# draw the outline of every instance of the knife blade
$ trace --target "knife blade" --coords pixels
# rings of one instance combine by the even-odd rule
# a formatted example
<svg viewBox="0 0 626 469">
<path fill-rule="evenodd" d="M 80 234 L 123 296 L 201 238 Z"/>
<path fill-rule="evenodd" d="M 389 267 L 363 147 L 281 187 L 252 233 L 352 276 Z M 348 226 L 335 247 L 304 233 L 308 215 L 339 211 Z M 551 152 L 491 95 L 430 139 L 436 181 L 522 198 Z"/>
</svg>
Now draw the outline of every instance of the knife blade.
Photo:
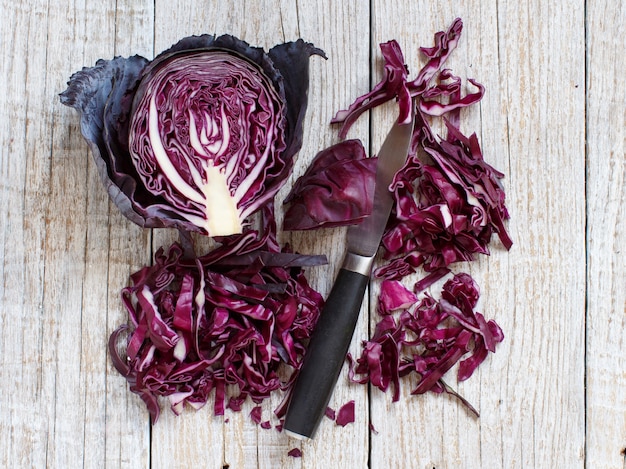
<svg viewBox="0 0 626 469">
<path fill-rule="evenodd" d="M 395 123 L 387 135 L 378 155 L 372 213 L 359 224 L 349 227 L 346 238 L 347 246 L 343 262 L 314 330 L 291 394 L 283 428 L 287 435 L 300 439 L 309 439 L 313 437 L 325 412 L 340 373 L 355 329 L 364 295 L 369 282 L 373 263 L 393 205 L 393 197 L 388 188 L 395 174 L 404 165 L 409 151 L 414 122 L 413 117 L 409 123 Z"/>
</svg>

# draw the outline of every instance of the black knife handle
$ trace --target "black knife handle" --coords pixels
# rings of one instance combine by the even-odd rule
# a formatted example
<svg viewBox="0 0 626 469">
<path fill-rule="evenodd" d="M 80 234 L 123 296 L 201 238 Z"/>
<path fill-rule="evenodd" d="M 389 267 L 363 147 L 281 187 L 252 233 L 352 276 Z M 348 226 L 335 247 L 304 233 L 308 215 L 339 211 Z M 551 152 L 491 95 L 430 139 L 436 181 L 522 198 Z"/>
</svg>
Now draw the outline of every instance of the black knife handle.
<svg viewBox="0 0 626 469">
<path fill-rule="evenodd" d="M 288 435 L 300 438 L 312 438 L 324 414 L 341 370 L 356 326 L 362 302 L 370 277 L 361 273 L 345 269 L 345 262 L 338 274 L 313 333 L 294 387 L 283 428 Z"/>
</svg>

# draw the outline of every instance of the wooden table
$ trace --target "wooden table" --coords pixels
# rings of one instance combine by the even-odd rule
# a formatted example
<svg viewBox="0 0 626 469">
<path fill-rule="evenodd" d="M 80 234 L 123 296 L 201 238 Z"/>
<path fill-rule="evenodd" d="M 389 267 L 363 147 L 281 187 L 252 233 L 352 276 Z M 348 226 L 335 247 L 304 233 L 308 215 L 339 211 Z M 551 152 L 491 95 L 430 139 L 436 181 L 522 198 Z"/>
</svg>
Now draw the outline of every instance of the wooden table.
<svg viewBox="0 0 626 469">
<path fill-rule="evenodd" d="M 626 166 L 624 162 L 626 92 L 624 87 L 626 7 L 622 1 L 396 1 L 193 1 L 133 0 L 61 2 L 3 0 L 0 33 L 3 55 L 0 74 L 0 466 L 26 468 L 126 467 L 285 468 L 625 468 L 626 439 Z M 471 379 L 453 386 L 481 412 L 478 420 L 454 399 L 438 395 L 410 396 L 411 383 L 403 383 L 401 402 L 391 403 L 391 395 L 348 382 L 344 372 L 330 406 L 356 400 L 356 422 L 343 428 L 325 420 L 315 441 L 302 443 L 275 431 L 262 429 L 250 420 L 251 402 L 241 412 L 214 418 L 209 407 L 176 417 L 167 409 L 153 428 L 143 405 L 114 370 L 107 353 L 107 336 L 127 318 L 118 296 L 130 273 L 151 262 L 152 252 L 176 237 L 167 230 L 144 231 L 121 216 L 99 182 L 89 149 L 79 133 L 78 113 L 60 104 L 58 97 L 70 75 L 100 58 L 140 54 L 150 58 L 183 36 L 202 33 L 231 33 L 262 47 L 301 37 L 326 51 L 329 60 L 311 60 L 310 107 L 306 118 L 304 143 L 291 181 L 301 174 L 317 151 L 337 141 L 337 129 L 328 124 L 334 113 L 368 90 L 382 76 L 378 43 L 397 38 L 413 74 L 422 63 L 417 47 L 431 45 L 434 32 L 445 29 L 457 15 L 466 24 L 459 47 L 450 60 L 449 67 L 486 85 L 487 93 L 481 103 L 463 114 L 463 129 L 477 132 L 488 162 L 504 172 L 511 221 L 507 224 L 515 244 L 509 253 L 494 239 L 492 255 L 456 269 L 470 272 L 482 287 L 481 310 L 500 324 L 507 338 Z M 326 295 L 339 260 L 344 230 L 281 236 L 301 252 L 328 254 L 330 265 L 311 271 L 311 282 Z M 361 139 L 375 152 L 396 111 L 388 105 L 359 120 L 349 135 Z M 365 304 L 351 350 L 356 353 L 376 318 L 372 300 Z M 281 399 L 277 396 L 262 407 L 267 416 Z M 291 448 L 301 448 L 301 459 L 286 455 Z"/>
</svg>

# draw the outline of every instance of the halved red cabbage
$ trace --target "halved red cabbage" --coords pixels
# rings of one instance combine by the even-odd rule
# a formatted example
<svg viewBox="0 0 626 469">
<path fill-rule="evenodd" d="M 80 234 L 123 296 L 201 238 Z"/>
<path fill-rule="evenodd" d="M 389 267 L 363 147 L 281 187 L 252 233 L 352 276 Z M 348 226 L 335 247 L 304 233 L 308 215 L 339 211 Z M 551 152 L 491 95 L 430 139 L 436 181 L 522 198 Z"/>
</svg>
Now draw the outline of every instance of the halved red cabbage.
<svg viewBox="0 0 626 469">
<path fill-rule="evenodd" d="M 96 66 L 74 73 L 61 97 L 62 103 L 75 108 L 81 113 L 81 129 L 92 150 L 100 176 L 114 202 L 129 219 L 143 227 L 173 227 L 214 236 L 228 235 L 241 232 L 246 218 L 274 196 L 291 171 L 294 155 L 302 145 L 302 125 L 307 102 L 309 56 L 324 53 L 303 40 L 277 45 L 267 53 L 227 34 L 219 37 L 203 35 L 183 39 L 151 61 L 139 56 L 97 61 Z"/>
</svg>

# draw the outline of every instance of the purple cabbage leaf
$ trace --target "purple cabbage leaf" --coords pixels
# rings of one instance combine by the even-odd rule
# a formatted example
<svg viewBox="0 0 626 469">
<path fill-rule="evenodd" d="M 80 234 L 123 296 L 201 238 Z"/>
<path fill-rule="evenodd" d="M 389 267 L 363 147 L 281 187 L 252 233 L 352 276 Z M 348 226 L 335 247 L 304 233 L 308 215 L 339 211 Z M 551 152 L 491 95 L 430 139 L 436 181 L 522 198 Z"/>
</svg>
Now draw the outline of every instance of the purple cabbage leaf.
<svg viewBox="0 0 626 469">
<path fill-rule="evenodd" d="M 319 152 L 313 160 L 304 174 L 297 180 L 284 202 L 287 206 L 283 223 L 284 230 L 304 230 L 358 223 L 372 212 L 374 184 L 374 178 L 370 176 L 375 173 L 377 158 L 368 158 L 360 140 L 353 139 L 340 142 Z"/>
</svg>

